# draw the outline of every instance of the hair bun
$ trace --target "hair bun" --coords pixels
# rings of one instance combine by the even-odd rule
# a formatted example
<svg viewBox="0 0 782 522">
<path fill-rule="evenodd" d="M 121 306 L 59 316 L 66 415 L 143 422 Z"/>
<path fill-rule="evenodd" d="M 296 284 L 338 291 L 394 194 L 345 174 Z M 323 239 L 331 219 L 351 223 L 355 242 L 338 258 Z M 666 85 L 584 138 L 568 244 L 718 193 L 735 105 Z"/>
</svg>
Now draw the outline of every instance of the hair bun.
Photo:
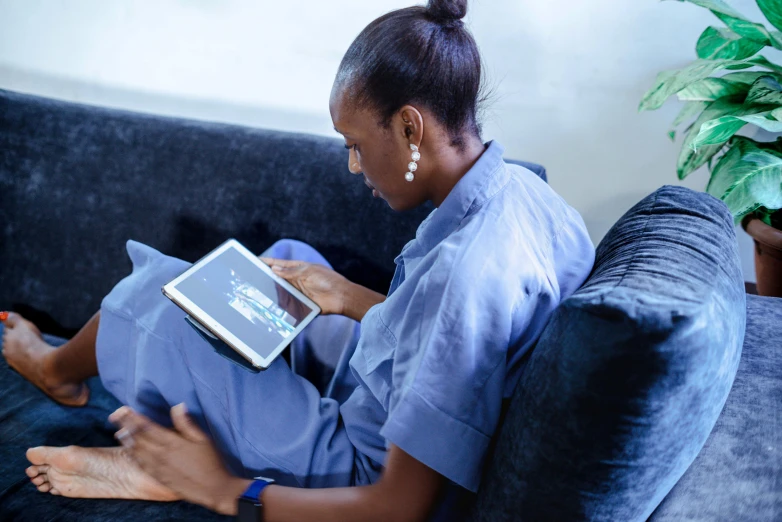
<svg viewBox="0 0 782 522">
<path fill-rule="evenodd" d="M 460 21 L 466 15 L 467 9 L 467 0 L 428 0 L 426 10 L 428 15 L 435 21 L 445 25 L 449 25 Z"/>
</svg>

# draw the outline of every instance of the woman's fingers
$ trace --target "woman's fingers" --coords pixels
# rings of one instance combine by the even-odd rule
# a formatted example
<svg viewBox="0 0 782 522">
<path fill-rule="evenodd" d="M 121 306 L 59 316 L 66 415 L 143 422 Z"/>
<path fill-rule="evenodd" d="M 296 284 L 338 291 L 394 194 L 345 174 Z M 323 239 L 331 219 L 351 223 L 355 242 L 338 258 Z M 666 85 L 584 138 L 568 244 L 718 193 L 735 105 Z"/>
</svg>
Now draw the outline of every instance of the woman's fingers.
<svg viewBox="0 0 782 522">
<path fill-rule="evenodd" d="M 300 261 L 275 259 L 266 258 L 271 262 L 267 263 L 271 268 L 273 272 L 291 282 L 300 277 L 307 267 L 308 263 Z"/>
<path fill-rule="evenodd" d="M 208 441 L 208 438 L 187 412 L 185 404 L 181 403 L 171 408 L 171 416 L 173 424 L 177 431 L 184 437 L 193 442 L 204 442 Z"/>
<path fill-rule="evenodd" d="M 265 257 L 258 258 L 272 268 L 287 269 L 299 268 L 307 263 L 296 260 L 291 260 Z"/>
<path fill-rule="evenodd" d="M 125 405 L 110 415 L 109 420 L 120 427 L 116 435 L 119 441 L 124 445 L 129 447 L 135 445 L 136 442 L 149 438 L 163 441 L 170 435 L 170 431 L 155 423 L 145 416 L 138 413 Z"/>
<path fill-rule="evenodd" d="M 261 258 L 270 260 L 269 265 L 274 273 L 288 281 L 301 290 L 301 289 L 298 283 L 301 278 L 307 269 L 308 263 L 300 261 L 290 260 L 285 260 L 266 258 Z"/>
<path fill-rule="evenodd" d="M 114 436 L 119 441 L 121 445 L 127 448 L 132 448 L 135 444 L 135 440 L 132 435 L 130 430 L 126 428 L 122 428 L 116 432 Z"/>
</svg>

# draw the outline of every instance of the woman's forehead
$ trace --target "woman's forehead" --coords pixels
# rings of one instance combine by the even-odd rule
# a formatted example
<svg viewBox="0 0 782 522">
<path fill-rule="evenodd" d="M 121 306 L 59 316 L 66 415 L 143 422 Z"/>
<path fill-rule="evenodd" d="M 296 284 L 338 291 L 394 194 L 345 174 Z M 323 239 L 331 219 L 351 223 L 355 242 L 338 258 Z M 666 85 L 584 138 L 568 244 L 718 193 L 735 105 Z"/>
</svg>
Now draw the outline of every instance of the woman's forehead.
<svg viewBox="0 0 782 522">
<path fill-rule="evenodd" d="M 349 96 L 344 91 L 331 97 L 329 107 L 333 124 L 336 131 L 341 134 L 345 135 L 358 133 L 371 117 L 363 111 L 357 109 L 354 104 L 350 102 Z"/>
</svg>

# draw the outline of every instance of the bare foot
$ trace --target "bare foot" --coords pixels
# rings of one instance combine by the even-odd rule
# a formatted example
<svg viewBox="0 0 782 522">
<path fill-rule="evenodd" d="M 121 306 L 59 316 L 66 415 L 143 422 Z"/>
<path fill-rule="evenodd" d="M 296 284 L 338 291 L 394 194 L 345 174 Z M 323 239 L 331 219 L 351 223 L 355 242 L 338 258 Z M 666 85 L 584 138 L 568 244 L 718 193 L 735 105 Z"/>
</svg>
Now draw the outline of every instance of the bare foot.
<svg viewBox="0 0 782 522">
<path fill-rule="evenodd" d="M 10 313 L 4 323 L 2 342 L 2 352 L 8 364 L 12 368 L 40 389 L 55 401 L 68 406 L 82 406 L 86 404 L 89 398 L 89 389 L 83 382 L 75 383 L 62 381 L 53 376 L 51 371 L 46 371 L 50 367 L 48 355 L 57 349 L 46 343 L 37 327 L 32 323 L 16 313 Z"/>
<path fill-rule="evenodd" d="M 26 469 L 26 473 L 39 491 L 74 498 L 102 498 L 171 501 L 179 500 L 178 495 L 149 476 L 134 462 L 123 447 L 97 448 L 84 448 L 76 446 L 60 447 L 37 447 L 27 450 L 27 458 L 33 465 Z"/>
</svg>

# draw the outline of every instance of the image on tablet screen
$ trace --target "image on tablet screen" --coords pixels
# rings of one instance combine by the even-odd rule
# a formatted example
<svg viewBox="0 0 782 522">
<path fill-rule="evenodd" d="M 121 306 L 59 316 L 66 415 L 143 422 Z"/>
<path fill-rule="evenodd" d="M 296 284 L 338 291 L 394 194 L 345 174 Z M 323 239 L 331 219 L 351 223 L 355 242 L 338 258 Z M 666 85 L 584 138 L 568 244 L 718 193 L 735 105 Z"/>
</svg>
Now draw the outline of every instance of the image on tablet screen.
<svg viewBox="0 0 782 522">
<path fill-rule="evenodd" d="M 289 338 L 301 321 L 310 313 L 310 309 L 289 292 L 233 248 L 229 248 L 177 285 L 177 289 L 246 344 L 252 347 L 263 357 L 267 357 L 282 340 Z"/>
<path fill-rule="evenodd" d="M 231 270 L 232 279 L 231 283 L 233 290 L 225 294 L 231 306 L 253 323 L 265 325 L 271 330 L 275 330 L 281 337 L 286 338 L 295 330 L 295 326 L 298 321 L 290 314 L 258 289 L 236 275 L 235 271 Z"/>
</svg>

